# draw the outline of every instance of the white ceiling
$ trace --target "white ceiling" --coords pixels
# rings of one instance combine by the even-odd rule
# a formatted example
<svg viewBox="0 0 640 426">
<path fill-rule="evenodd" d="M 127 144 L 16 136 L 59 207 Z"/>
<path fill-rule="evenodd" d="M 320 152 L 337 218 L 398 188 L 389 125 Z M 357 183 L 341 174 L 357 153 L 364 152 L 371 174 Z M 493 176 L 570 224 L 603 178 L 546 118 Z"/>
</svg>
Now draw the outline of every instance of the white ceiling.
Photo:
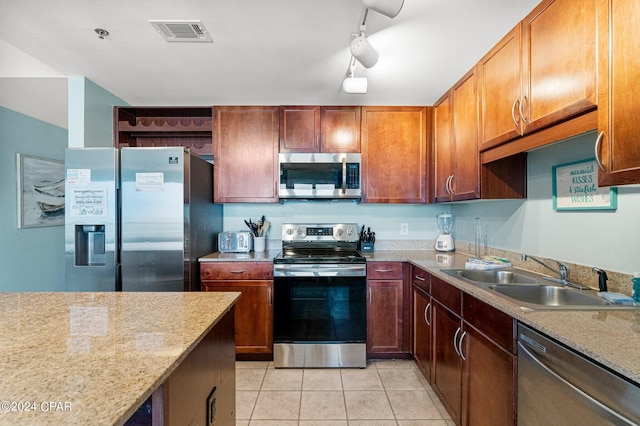
<svg viewBox="0 0 640 426">
<path fill-rule="evenodd" d="M 84 76 L 132 105 L 220 105 L 285 104 L 431 105 L 505 34 L 537 4 L 539 0 L 406 0 L 400 13 L 393 20 L 371 11 L 367 19 L 368 38 L 381 55 L 378 64 L 367 70 L 358 65 L 355 76 L 368 76 L 369 88 L 367 95 L 350 95 L 341 91 L 341 84 L 348 71 L 350 35 L 358 30 L 363 7 L 360 0 L 58 0 L 0 0 L 0 105 L 63 127 L 67 126 L 67 77 Z M 185 20 L 201 20 L 212 36 L 214 43 L 166 43 L 148 20 Z M 97 27 L 107 29 L 111 34 L 102 41 L 94 32 Z"/>
</svg>

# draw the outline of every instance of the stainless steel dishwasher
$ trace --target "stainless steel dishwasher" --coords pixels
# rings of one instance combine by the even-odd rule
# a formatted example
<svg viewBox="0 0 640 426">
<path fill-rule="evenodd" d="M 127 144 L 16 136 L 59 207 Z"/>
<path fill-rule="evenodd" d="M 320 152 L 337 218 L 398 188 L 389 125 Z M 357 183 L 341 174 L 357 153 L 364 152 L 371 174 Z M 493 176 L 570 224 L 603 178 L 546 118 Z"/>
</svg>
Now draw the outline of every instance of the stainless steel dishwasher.
<svg viewBox="0 0 640 426">
<path fill-rule="evenodd" d="M 563 425 L 640 425 L 640 387 L 608 370 L 593 361 L 524 325 L 518 324 L 518 425 Z"/>
</svg>

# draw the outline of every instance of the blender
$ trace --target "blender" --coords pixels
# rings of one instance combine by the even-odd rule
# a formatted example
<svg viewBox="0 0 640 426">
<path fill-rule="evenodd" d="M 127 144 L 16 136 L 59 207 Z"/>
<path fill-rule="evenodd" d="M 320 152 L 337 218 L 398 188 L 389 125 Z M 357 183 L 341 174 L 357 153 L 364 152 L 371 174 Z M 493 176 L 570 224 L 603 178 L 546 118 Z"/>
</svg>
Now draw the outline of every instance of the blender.
<svg viewBox="0 0 640 426">
<path fill-rule="evenodd" d="M 445 212 L 437 215 L 437 222 L 440 233 L 437 238 L 435 244 L 435 250 L 442 252 L 451 252 L 455 250 L 454 242 L 453 238 L 451 234 L 453 230 L 454 226 L 454 222 L 453 215 Z"/>
</svg>

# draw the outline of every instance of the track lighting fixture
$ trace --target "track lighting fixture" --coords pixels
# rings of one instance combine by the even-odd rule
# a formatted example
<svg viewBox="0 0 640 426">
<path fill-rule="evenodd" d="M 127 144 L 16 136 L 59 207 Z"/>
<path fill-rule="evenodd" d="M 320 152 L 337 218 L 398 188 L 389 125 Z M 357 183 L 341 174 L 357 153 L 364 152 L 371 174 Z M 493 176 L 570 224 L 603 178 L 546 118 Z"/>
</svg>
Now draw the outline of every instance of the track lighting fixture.
<svg viewBox="0 0 640 426">
<path fill-rule="evenodd" d="M 371 68 L 376 64 L 379 58 L 379 53 L 369 42 L 366 35 L 366 21 L 369 9 L 393 19 L 399 13 L 403 6 L 405 0 L 362 0 L 364 6 L 360 22 L 359 34 L 352 34 L 350 46 L 351 57 L 348 77 L 344 79 L 342 87 L 346 93 L 356 93 L 363 94 L 367 92 L 367 78 L 358 78 L 354 77 L 355 61 L 359 61 L 365 68 Z"/>
<path fill-rule="evenodd" d="M 368 9 L 373 10 L 390 18 L 394 18 L 399 13 L 403 6 L 404 0 L 362 0 L 364 6 Z"/>
<path fill-rule="evenodd" d="M 351 94 L 366 94 L 367 90 L 368 82 L 366 77 L 354 77 L 355 71 L 355 66 L 356 58 L 352 56 L 350 64 L 349 72 L 349 76 L 344 79 L 342 86 L 344 92 Z"/>
<path fill-rule="evenodd" d="M 379 57 L 379 54 L 375 48 L 370 44 L 363 30 L 358 36 L 356 36 L 352 41 L 350 47 L 351 54 L 361 63 L 364 67 L 369 68 L 373 67 L 377 62 Z"/>
</svg>

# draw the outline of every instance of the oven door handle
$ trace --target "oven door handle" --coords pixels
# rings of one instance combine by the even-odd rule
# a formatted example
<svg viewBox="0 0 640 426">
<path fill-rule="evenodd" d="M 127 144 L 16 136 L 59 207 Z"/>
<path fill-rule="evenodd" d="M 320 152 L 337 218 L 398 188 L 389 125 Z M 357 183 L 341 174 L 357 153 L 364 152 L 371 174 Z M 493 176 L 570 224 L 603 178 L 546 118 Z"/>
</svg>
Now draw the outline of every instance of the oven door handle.
<svg viewBox="0 0 640 426">
<path fill-rule="evenodd" d="M 304 266 L 296 265 L 278 265 L 274 270 L 274 276 L 283 276 L 294 275 L 303 276 L 300 274 L 306 274 L 309 276 L 321 276 L 325 275 L 330 276 L 340 275 L 343 276 L 366 276 L 366 266 L 364 265 L 345 266 L 341 265 Z"/>
</svg>

